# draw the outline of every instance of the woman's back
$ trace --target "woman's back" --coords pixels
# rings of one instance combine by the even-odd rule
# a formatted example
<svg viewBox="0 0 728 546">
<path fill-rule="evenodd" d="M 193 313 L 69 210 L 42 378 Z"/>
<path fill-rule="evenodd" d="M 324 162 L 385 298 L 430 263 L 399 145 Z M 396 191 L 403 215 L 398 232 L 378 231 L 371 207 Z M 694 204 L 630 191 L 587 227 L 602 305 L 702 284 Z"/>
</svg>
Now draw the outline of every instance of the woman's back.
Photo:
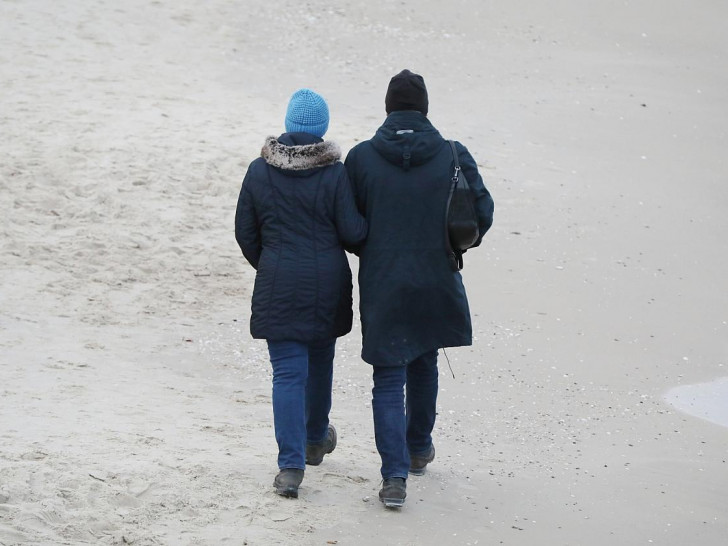
<svg viewBox="0 0 728 546">
<path fill-rule="evenodd" d="M 256 338 L 310 341 L 341 336 L 350 331 L 352 318 L 351 275 L 342 244 L 356 245 L 366 237 L 366 224 L 356 211 L 350 185 L 336 145 L 304 133 L 294 133 L 267 139 L 260 158 L 251 163 L 241 191 L 236 218 L 236 237 L 246 257 L 258 271 L 252 301 L 251 333 Z"/>
</svg>

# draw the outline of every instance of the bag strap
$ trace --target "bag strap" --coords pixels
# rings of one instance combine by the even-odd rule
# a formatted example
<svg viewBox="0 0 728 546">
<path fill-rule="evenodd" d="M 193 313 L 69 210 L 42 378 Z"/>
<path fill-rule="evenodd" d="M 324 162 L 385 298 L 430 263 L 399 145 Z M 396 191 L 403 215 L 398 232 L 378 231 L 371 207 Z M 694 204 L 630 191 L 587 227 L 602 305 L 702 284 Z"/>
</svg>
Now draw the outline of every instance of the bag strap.
<svg viewBox="0 0 728 546">
<path fill-rule="evenodd" d="M 456 168 L 460 169 L 460 165 L 459 163 L 457 151 L 453 140 L 447 140 L 451 148 Z"/>
<path fill-rule="evenodd" d="M 454 271 L 461 271 L 464 266 L 462 252 L 451 248 L 449 241 L 449 237 L 447 233 L 447 225 L 446 227 L 446 245 L 451 266 Z M 450 140 L 447 140 L 452 152 L 455 169 L 452 178 L 452 184 L 450 188 L 450 193 L 448 197 L 448 208 L 453 191 L 459 180 L 460 176 L 459 176 L 461 168 L 459 162 L 458 156 L 454 141 Z"/>
<path fill-rule="evenodd" d="M 453 181 L 457 181 L 459 173 L 461 169 L 459 162 L 458 156 L 454 142 L 451 140 L 447 140 L 451 148 L 452 153 L 455 167 L 455 170 L 452 179 Z"/>
</svg>

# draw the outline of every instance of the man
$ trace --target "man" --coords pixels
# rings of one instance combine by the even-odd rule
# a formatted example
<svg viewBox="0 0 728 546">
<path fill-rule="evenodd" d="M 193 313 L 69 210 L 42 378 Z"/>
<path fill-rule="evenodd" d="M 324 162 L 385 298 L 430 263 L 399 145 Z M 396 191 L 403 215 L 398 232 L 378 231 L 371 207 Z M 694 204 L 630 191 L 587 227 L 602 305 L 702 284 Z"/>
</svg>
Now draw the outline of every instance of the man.
<svg viewBox="0 0 728 546">
<path fill-rule="evenodd" d="M 407 474 L 421 475 L 436 454 L 431 435 L 435 422 L 438 385 L 437 352 L 439 348 L 472 345 L 472 330 L 468 304 L 460 273 L 453 271 L 446 247 L 446 207 L 454 166 L 452 148 L 428 120 L 428 94 L 422 76 L 404 70 L 391 79 L 385 98 L 386 120 L 371 139 L 360 143 L 349 152 L 345 164 L 353 185 L 358 208 L 369 224 L 368 238 L 360 249 L 359 287 L 363 342 L 362 359 L 373 366 L 373 412 L 376 444 L 382 463 L 383 487 L 378 495 L 386 507 L 400 507 L 405 503 Z M 494 204 L 478 172 L 474 159 L 463 145 L 456 143 L 459 162 L 474 194 L 480 234 L 475 247 L 492 224 Z"/>
</svg>

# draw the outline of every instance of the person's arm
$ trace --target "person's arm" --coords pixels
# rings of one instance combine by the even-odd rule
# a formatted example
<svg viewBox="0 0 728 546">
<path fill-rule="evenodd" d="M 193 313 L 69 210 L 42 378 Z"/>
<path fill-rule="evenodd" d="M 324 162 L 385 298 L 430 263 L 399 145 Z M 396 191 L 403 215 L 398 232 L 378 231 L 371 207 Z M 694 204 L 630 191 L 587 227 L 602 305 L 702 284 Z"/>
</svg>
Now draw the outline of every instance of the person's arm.
<svg viewBox="0 0 728 546">
<path fill-rule="evenodd" d="M 250 189 L 251 170 L 248 169 L 241 188 L 237 205 L 235 220 L 235 236 L 243 254 L 249 263 L 257 270 L 259 260 L 262 248 L 259 224 L 258 219 Z"/>
<path fill-rule="evenodd" d="M 474 159 L 465 146 L 456 141 L 456 147 L 458 151 L 458 157 L 462 170 L 475 197 L 475 210 L 478 218 L 479 236 L 473 247 L 479 246 L 485 233 L 489 230 L 493 223 L 494 207 L 494 202 L 489 192 L 485 186 L 482 178 L 478 171 L 477 165 Z"/>
<path fill-rule="evenodd" d="M 363 194 L 359 179 L 356 171 L 357 157 L 357 146 L 349 151 L 344 163 L 353 193 L 355 203 L 360 214 L 366 218 L 366 199 Z"/>
<path fill-rule="evenodd" d="M 362 217 L 357 209 L 351 182 L 345 169 L 341 167 L 336 185 L 335 204 L 335 219 L 338 235 L 345 248 L 349 251 L 355 253 L 366 237 L 368 229 L 366 220 Z"/>
<path fill-rule="evenodd" d="M 366 221 L 366 198 L 363 192 L 356 170 L 356 163 L 357 147 L 353 147 L 349 152 L 346 157 L 344 164 L 350 183 L 350 187 L 355 205 L 358 212 Z M 346 250 L 359 256 L 363 243 L 354 247 L 346 247 Z M 367 231 L 368 233 L 368 224 Z"/>
</svg>

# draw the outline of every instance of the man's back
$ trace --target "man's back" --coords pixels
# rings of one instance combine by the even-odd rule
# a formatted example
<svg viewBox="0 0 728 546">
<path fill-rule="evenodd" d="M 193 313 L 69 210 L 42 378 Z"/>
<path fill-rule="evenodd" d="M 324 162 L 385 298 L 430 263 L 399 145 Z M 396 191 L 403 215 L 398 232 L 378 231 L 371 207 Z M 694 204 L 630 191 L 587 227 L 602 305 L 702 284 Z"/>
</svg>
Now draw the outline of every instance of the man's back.
<svg viewBox="0 0 728 546">
<path fill-rule="evenodd" d="M 357 205 L 369 223 L 369 235 L 360 253 L 359 281 L 364 360 L 376 365 L 401 365 L 412 360 L 424 352 L 442 347 L 468 345 L 472 343 L 471 326 L 467 301 L 461 277 L 450 268 L 445 243 L 445 223 L 446 205 L 452 171 L 452 158 L 450 147 L 425 116 L 415 111 L 399 111 L 391 113 L 373 138 L 356 146 L 347 156 L 346 167 L 353 184 Z M 470 157 L 475 189 L 490 199 Z M 491 221 L 484 217 L 483 225 Z"/>
</svg>

